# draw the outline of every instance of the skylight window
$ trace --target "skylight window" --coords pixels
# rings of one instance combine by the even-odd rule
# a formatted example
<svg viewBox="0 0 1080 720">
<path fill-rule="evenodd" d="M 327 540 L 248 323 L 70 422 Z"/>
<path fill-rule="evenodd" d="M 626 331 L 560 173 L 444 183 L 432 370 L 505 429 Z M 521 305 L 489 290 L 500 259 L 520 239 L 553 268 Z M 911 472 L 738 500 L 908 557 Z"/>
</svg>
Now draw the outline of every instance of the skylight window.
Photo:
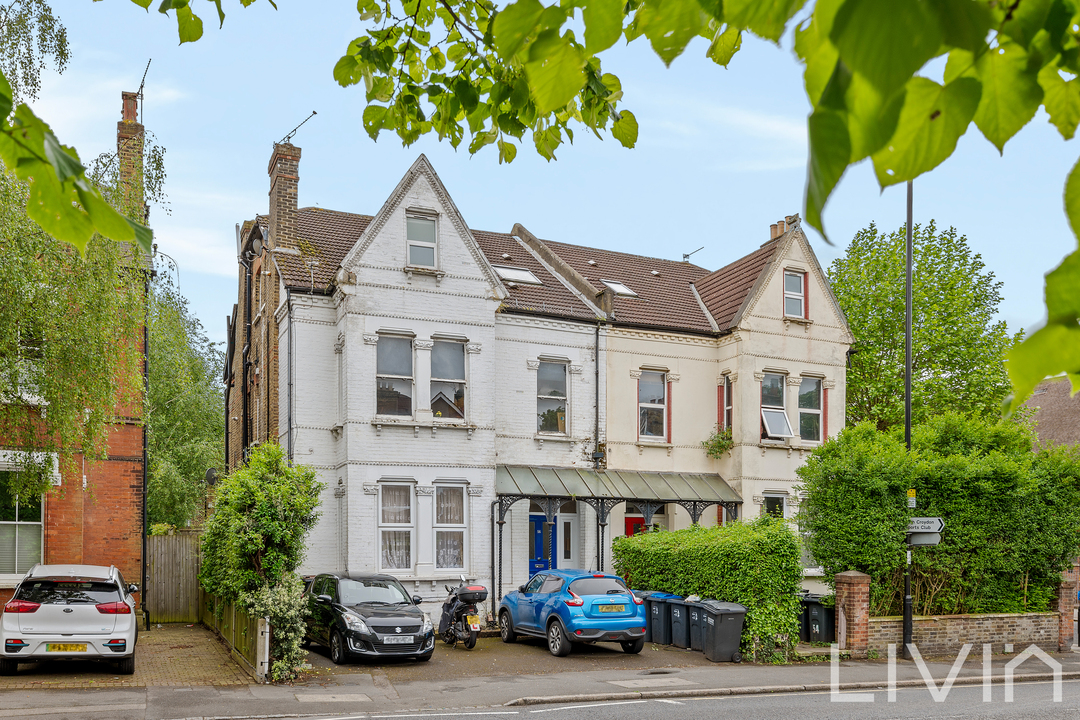
<svg viewBox="0 0 1080 720">
<path fill-rule="evenodd" d="M 521 284 L 542 285 L 543 283 L 530 271 L 526 269 L 493 265 L 493 268 L 501 279 Z"/>
<path fill-rule="evenodd" d="M 602 279 L 601 282 L 614 291 L 617 295 L 631 297 L 638 297 L 636 293 L 623 283 L 617 281 L 605 280 Z"/>
</svg>

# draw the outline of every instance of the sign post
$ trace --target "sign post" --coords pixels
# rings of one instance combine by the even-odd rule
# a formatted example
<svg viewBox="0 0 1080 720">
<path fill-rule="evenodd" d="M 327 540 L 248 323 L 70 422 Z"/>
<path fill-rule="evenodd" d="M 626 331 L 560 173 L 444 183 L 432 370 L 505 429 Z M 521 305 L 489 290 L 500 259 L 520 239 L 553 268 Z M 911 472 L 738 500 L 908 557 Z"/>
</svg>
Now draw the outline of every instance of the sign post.
<svg viewBox="0 0 1080 720">
<path fill-rule="evenodd" d="M 903 654 L 906 659 L 911 659 L 909 647 L 913 641 L 913 605 L 910 586 L 910 569 L 912 558 L 911 546 L 931 546 L 939 544 L 944 526 L 943 518 L 937 517 L 916 517 L 910 519 L 906 531 L 907 535 L 906 542 L 908 546 L 906 553 L 906 561 L 904 577 L 905 588 L 903 612 L 903 634 L 904 650 Z M 914 490 L 908 490 L 909 506 L 914 497 Z"/>
</svg>

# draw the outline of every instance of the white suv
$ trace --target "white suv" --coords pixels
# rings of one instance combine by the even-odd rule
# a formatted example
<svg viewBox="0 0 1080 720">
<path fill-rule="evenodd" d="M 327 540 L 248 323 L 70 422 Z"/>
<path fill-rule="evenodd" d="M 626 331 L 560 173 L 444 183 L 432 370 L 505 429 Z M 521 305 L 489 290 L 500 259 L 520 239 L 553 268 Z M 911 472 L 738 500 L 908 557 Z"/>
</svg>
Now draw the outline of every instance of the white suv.
<svg viewBox="0 0 1080 720">
<path fill-rule="evenodd" d="M 134 600 L 130 593 L 139 591 L 137 585 L 126 585 L 117 568 L 85 565 L 39 565 L 34 566 L 20 583 L 10 601 L 4 606 L 0 628 L 3 651 L 0 657 L 0 675 L 14 675 L 20 662 L 37 662 L 59 659 L 105 660 L 117 662 L 119 674 L 134 674 L 134 653 L 138 635 Z"/>
</svg>

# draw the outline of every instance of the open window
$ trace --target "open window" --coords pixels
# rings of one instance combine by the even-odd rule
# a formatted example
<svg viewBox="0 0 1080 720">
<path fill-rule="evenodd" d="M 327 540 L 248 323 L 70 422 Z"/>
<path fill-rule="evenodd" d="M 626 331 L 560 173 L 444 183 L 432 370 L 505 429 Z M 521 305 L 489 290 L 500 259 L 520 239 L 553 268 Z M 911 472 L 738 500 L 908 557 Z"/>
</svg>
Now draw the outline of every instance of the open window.
<svg viewBox="0 0 1080 720">
<path fill-rule="evenodd" d="M 773 373 L 765 373 L 762 380 L 761 395 L 762 439 L 779 439 L 795 437 L 786 413 L 784 403 L 785 375 Z"/>
</svg>

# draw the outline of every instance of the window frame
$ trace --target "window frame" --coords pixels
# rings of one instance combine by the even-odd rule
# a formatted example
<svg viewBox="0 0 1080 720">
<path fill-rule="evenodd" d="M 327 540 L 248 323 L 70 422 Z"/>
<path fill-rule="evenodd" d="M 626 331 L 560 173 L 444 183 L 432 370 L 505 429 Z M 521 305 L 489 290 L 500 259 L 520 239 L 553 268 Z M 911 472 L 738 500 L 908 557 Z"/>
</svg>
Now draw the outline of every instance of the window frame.
<svg viewBox="0 0 1080 720">
<path fill-rule="evenodd" d="M 377 524 L 378 541 L 377 552 L 378 564 L 380 571 L 389 573 L 402 572 L 410 573 L 414 571 L 416 564 L 417 551 L 416 544 L 416 520 L 415 483 L 402 480 L 388 480 L 378 482 Z M 388 567 L 383 564 L 383 533 L 392 531 L 407 531 L 409 535 L 409 566 L 404 568 Z M 386 487 L 406 487 L 409 500 L 409 523 L 404 523 L 383 522 L 383 511 L 384 505 L 383 492 Z"/>
<path fill-rule="evenodd" d="M 789 318 L 793 317 L 805 319 L 807 317 L 806 292 L 806 272 L 795 269 L 785 269 L 783 283 L 784 299 L 783 316 Z M 787 277 L 798 277 L 800 285 L 800 292 L 789 291 L 787 287 Z M 787 304 L 788 299 L 793 299 L 798 300 L 800 307 L 799 314 L 788 313 Z"/>
<path fill-rule="evenodd" d="M 629 297 L 636 298 L 640 296 L 622 281 L 602 279 L 599 281 L 604 284 L 606 288 L 611 289 L 618 297 Z"/>
<path fill-rule="evenodd" d="M 435 481 L 434 486 L 432 516 L 432 537 L 434 562 L 436 573 L 443 572 L 467 572 L 469 565 L 469 535 L 468 531 L 469 511 L 469 498 L 467 485 L 459 482 L 441 481 Z M 457 567 L 443 567 L 439 566 L 438 549 L 438 538 L 439 532 L 460 532 L 462 539 L 462 565 Z M 438 497 L 440 490 L 460 490 L 462 498 L 462 520 L 461 524 L 451 523 L 439 523 L 438 518 Z"/>
<path fill-rule="evenodd" d="M 26 455 L 30 455 L 33 462 L 46 467 L 45 471 L 50 477 L 52 486 L 57 487 L 62 485 L 62 480 L 59 470 L 59 464 L 58 455 L 54 453 L 32 452 L 13 450 L 0 450 L 0 471 L 19 471 L 24 467 Z M 25 577 L 25 573 L 0 573 L 0 587 L 7 588 L 14 588 Z M 41 559 L 37 562 L 43 562 L 45 546 L 44 529 L 46 513 L 46 503 L 44 495 L 41 504 L 41 533 L 40 537 Z"/>
<path fill-rule="evenodd" d="M 434 409 L 432 412 L 434 421 L 450 423 L 467 423 L 469 415 L 470 399 L 468 379 L 469 374 L 468 359 L 468 354 L 465 341 L 436 336 L 432 341 L 431 355 L 434 356 L 436 344 L 443 343 L 459 346 L 462 354 L 462 379 L 437 378 L 433 373 L 434 361 L 429 369 L 429 396 L 434 383 L 453 383 L 462 385 L 464 393 L 464 405 L 461 418 L 452 418 L 434 417 Z M 434 398 L 429 398 L 429 408 Z"/>
<path fill-rule="evenodd" d="M 762 428 L 762 440 L 768 439 L 781 440 L 796 437 L 786 412 L 786 391 L 788 375 L 776 372 L 763 372 L 759 397 L 759 404 Z M 781 405 L 767 405 L 764 398 L 765 378 L 770 376 L 781 377 Z M 769 414 L 780 413 L 783 419 L 787 434 L 772 432 L 767 419 Z"/>
<path fill-rule="evenodd" d="M 730 375 L 725 375 L 724 390 L 724 429 L 728 430 L 732 430 L 734 417 L 733 412 L 734 407 L 732 393 L 733 395 L 733 385 Z"/>
<path fill-rule="evenodd" d="M 418 211 L 410 211 L 405 214 L 406 261 L 405 266 L 409 268 L 417 268 L 429 270 L 437 270 L 439 266 L 438 216 L 435 212 L 430 214 Z M 410 239 L 408 229 L 409 220 L 419 220 L 432 222 L 435 241 L 431 243 Z M 433 265 L 420 265 L 412 262 L 411 250 L 414 245 L 418 247 L 431 248 L 433 253 Z"/>
<path fill-rule="evenodd" d="M 637 406 L 638 410 L 636 420 L 638 438 L 639 442 L 655 442 L 666 443 L 668 436 L 668 405 L 670 401 L 668 383 L 668 372 L 654 369 L 641 369 L 641 375 L 638 379 L 637 400 Z M 660 403 L 645 403 L 641 401 L 640 390 L 641 379 L 647 374 L 660 375 L 664 397 L 664 401 Z M 657 409 L 661 410 L 662 423 L 660 435 L 648 435 L 641 432 L 642 410 L 647 409 Z"/>
<path fill-rule="evenodd" d="M 569 395 L 570 389 L 569 362 L 564 360 L 548 359 L 538 359 L 537 374 L 537 384 L 535 397 L 536 401 L 536 414 L 537 418 L 536 433 L 540 435 L 545 435 L 563 437 L 570 435 L 570 400 Z M 561 400 L 563 404 L 564 418 L 564 431 L 541 430 L 541 419 L 540 404 L 541 400 Z M 560 366 L 563 370 L 564 388 L 565 392 L 563 396 L 540 394 L 540 375 L 541 367 L 546 364 Z"/>
<path fill-rule="evenodd" d="M 789 498 L 787 493 L 776 491 L 766 491 L 762 493 L 762 516 L 766 516 L 770 514 L 767 509 L 767 501 L 770 499 L 776 499 L 780 500 L 781 506 L 781 514 L 778 518 L 788 520 Z"/>
<path fill-rule="evenodd" d="M 411 418 L 415 417 L 417 405 L 416 392 L 416 357 L 415 336 L 382 332 L 377 334 L 375 372 L 375 416 L 398 418 Z M 408 340 L 410 347 L 410 362 L 412 373 L 408 376 L 404 376 L 388 374 L 380 374 L 378 367 L 378 343 L 385 339 Z M 379 383 L 380 379 L 399 380 L 409 380 L 411 388 L 411 410 L 408 415 L 383 413 L 379 411 L 378 401 Z"/>
<path fill-rule="evenodd" d="M 534 272 L 526 268 L 512 266 L 493 264 L 492 267 L 502 282 L 514 283 L 524 285 L 529 285 L 542 286 L 544 283 L 536 276 Z M 517 273 L 521 273 L 524 275 L 513 276 Z"/>
<path fill-rule="evenodd" d="M 800 379 L 799 394 L 801 398 L 802 390 L 802 383 L 813 382 L 817 383 L 818 399 L 818 406 L 815 408 L 803 408 L 798 400 L 796 403 L 799 423 L 799 439 L 805 442 L 812 442 L 821 443 L 824 429 L 824 414 L 823 410 L 824 396 L 824 384 L 822 378 L 805 376 Z M 818 433 L 816 438 L 807 438 L 802 435 L 802 414 L 815 415 L 818 417 Z"/>
</svg>

